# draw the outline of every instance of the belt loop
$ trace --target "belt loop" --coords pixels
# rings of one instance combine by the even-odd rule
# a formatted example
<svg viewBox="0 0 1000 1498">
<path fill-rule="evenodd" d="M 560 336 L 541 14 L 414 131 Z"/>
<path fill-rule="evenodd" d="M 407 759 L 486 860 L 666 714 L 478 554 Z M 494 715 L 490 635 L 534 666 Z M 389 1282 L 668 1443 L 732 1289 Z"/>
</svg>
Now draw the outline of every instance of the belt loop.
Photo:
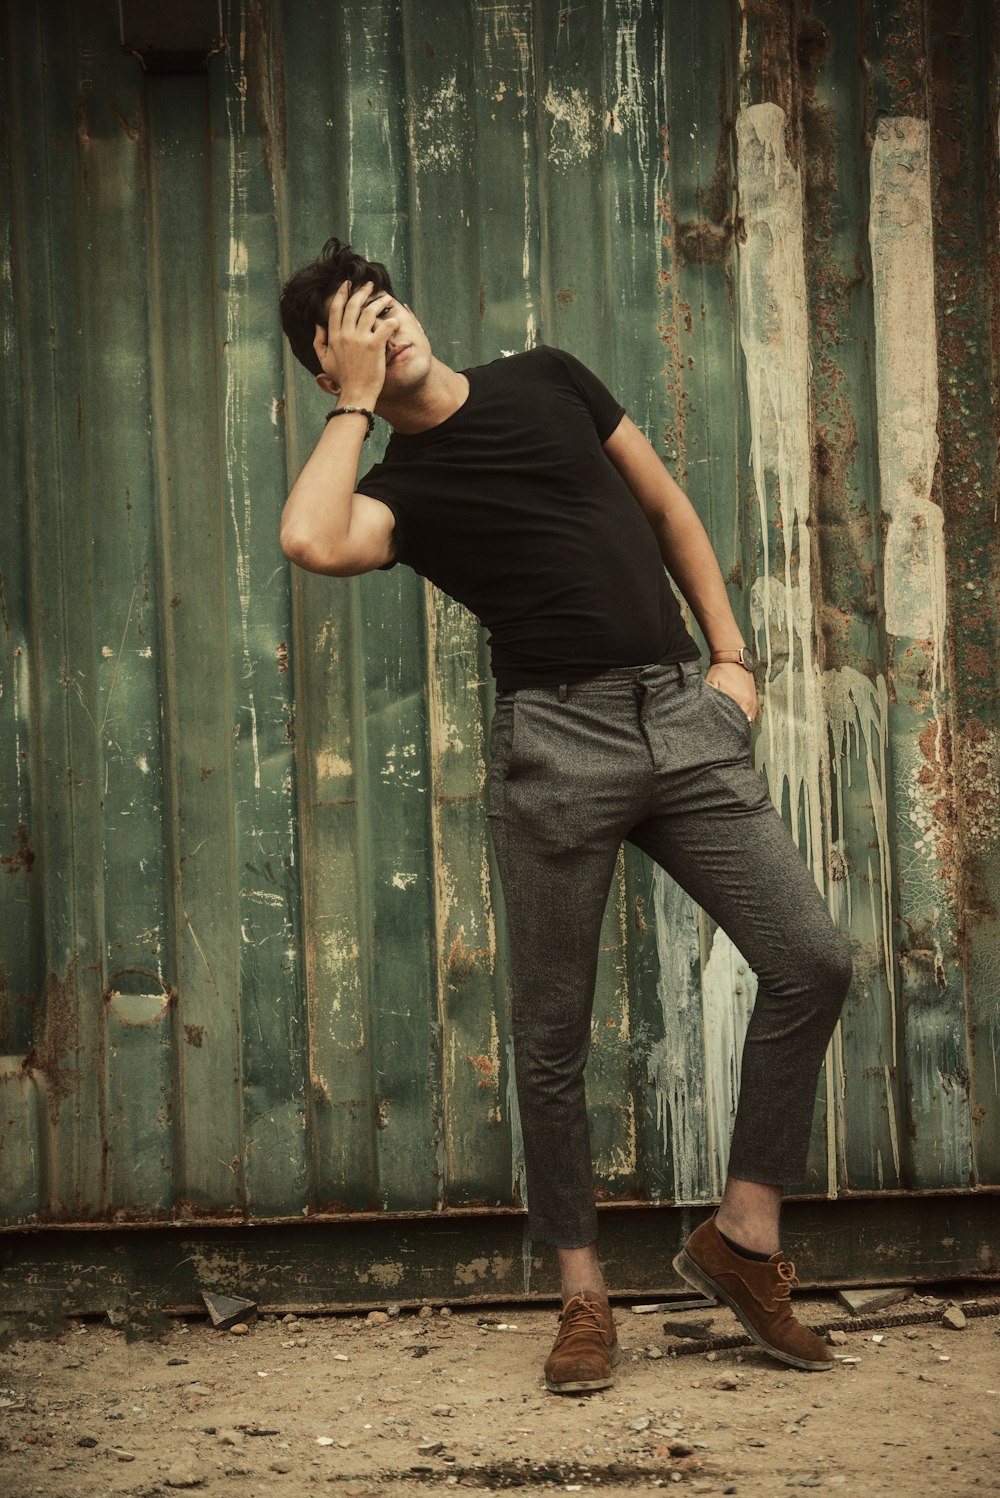
<svg viewBox="0 0 1000 1498">
<path fill-rule="evenodd" d="M 686 677 L 683 662 L 677 662 L 676 664 L 677 682 L 679 687 L 683 688 L 686 683 Z"/>
<path fill-rule="evenodd" d="M 561 702 L 566 702 L 568 698 L 568 694 L 569 688 L 567 683 L 561 683 L 558 688 L 558 700 Z"/>
</svg>

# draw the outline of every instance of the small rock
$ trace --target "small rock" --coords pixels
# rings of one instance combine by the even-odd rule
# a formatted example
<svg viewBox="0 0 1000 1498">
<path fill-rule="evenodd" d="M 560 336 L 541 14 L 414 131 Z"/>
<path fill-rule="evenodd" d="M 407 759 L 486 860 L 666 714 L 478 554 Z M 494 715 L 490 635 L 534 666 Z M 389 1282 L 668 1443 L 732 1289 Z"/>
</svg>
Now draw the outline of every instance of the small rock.
<svg viewBox="0 0 1000 1498">
<path fill-rule="evenodd" d="M 221 1444 L 228 1446 L 238 1447 L 245 1443 L 246 1437 L 244 1432 L 234 1429 L 227 1429 L 218 1430 L 218 1439 Z"/>
<path fill-rule="evenodd" d="M 378 1310 L 374 1310 L 367 1314 L 366 1321 L 368 1325 L 381 1325 L 387 1323 L 389 1318 L 386 1312 Z"/>
<path fill-rule="evenodd" d="M 431 1414 L 440 1417 L 450 1417 L 454 1415 L 454 1411 L 453 1407 L 447 1404 L 441 1403 L 432 1407 Z"/>
<path fill-rule="evenodd" d="M 181 1366 L 186 1365 L 190 1362 L 187 1358 L 181 1357 L 174 1357 L 167 1360 L 167 1366 Z"/>
<path fill-rule="evenodd" d="M 663 1351 L 657 1347 L 650 1347 L 646 1349 L 646 1355 L 649 1360 L 659 1360 L 664 1356 Z"/>
<path fill-rule="evenodd" d="M 179 1461 L 166 1472 L 164 1480 L 167 1486 L 180 1489 L 196 1487 L 204 1481 L 203 1475 L 190 1463 L 186 1461 Z"/>
<path fill-rule="evenodd" d="M 819 1487 L 821 1481 L 820 1477 L 814 1473 L 810 1474 L 802 1474 L 791 1477 L 787 1479 L 785 1485 L 788 1487 Z"/>
<path fill-rule="evenodd" d="M 417 1447 L 418 1453 L 422 1455 L 435 1455 L 444 1450 L 444 1442 L 440 1440 L 433 1441 L 427 1440 L 422 1440 Z"/>
<path fill-rule="evenodd" d="M 837 1298 L 854 1315 L 880 1310 L 905 1300 L 911 1295 L 912 1291 L 905 1287 L 882 1287 L 840 1291 Z"/>
<path fill-rule="evenodd" d="M 387 1315 L 391 1318 L 397 1318 L 400 1314 L 400 1306 L 397 1304 L 392 1304 L 387 1307 Z"/>
<path fill-rule="evenodd" d="M 450 1318 L 452 1313 L 449 1307 L 446 1306 L 441 1308 L 438 1314 L 444 1318 Z"/>
<path fill-rule="evenodd" d="M 256 1302 L 242 1297 L 233 1297 L 202 1290 L 201 1296 L 207 1308 L 213 1327 L 217 1330 L 228 1330 L 234 1323 L 241 1322 L 245 1323 L 257 1319 L 258 1307 Z"/>
<path fill-rule="evenodd" d="M 672 1439 L 667 1442 L 670 1455 L 676 1457 L 685 1457 L 693 1455 L 695 1448 L 687 1442 L 677 1439 Z"/>
<path fill-rule="evenodd" d="M 292 1469 L 292 1465 L 289 1461 L 276 1460 L 269 1463 L 270 1470 L 280 1474 L 288 1474 Z"/>
<path fill-rule="evenodd" d="M 714 1381 L 713 1387 L 718 1390 L 731 1391 L 739 1388 L 739 1381 L 735 1374 L 723 1374 Z"/>
<path fill-rule="evenodd" d="M 705 1354 L 706 1361 L 711 1362 L 716 1362 L 718 1358 L 718 1354 L 714 1351 L 710 1351 Z"/>
<path fill-rule="evenodd" d="M 915 1340 L 919 1338 L 921 1334 L 916 1328 L 911 1328 L 906 1330 L 904 1334 L 907 1339 L 911 1340 Z"/>
<path fill-rule="evenodd" d="M 293 1313 L 286 1313 L 281 1319 L 282 1324 L 288 1325 L 294 1322 L 299 1318 Z"/>
<path fill-rule="evenodd" d="M 941 1324 L 953 1330 L 962 1330 L 967 1326 L 966 1316 L 958 1306 L 951 1306 L 944 1311 L 941 1317 Z"/>
<path fill-rule="evenodd" d="M 195 1382 L 187 1384 L 186 1388 L 188 1392 L 202 1396 L 211 1396 L 212 1390 L 203 1384 Z"/>
<path fill-rule="evenodd" d="M 428 1305 L 422 1305 L 418 1313 L 419 1318 L 424 1319 L 432 1318 L 434 1314 L 433 1308 Z"/>
<path fill-rule="evenodd" d="M 111 1453 L 116 1456 L 119 1462 L 127 1463 L 135 1460 L 135 1454 L 122 1448 L 117 1448 L 111 1447 Z"/>
<path fill-rule="evenodd" d="M 682 1318 L 670 1318 L 663 1321 L 662 1327 L 665 1334 L 681 1338 L 699 1340 L 709 1339 L 712 1335 L 712 1322 L 703 1320 L 689 1320 Z"/>
<path fill-rule="evenodd" d="M 231 1334 L 235 1336 L 243 1336 L 247 1335 L 249 1328 L 245 1323 L 237 1322 L 229 1328 Z"/>
<path fill-rule="evenodd" d="M 826 1334 L 826 1339 L 829 1345 L 840 1346 L 847 1345 L 848 1341 L 848 1337 L 846 1333 L 840 1330 L 834 1329 L 829 1329 Z"/>
<path fill-rule="evenodd" d="M 95 1448 L 99 1444 L 97 1439 L 89 1436 L 85 1436 L 77 1439 L 76 1446 L 83 1448 Z"/>
<path fill-rule="evenodd" d="M 650 1427 L 651 1421 L 649 1417 L 641 1417 L 630 1422 L 630 1428 L 636 1431 L 644 1431 Z"/>
</svg>

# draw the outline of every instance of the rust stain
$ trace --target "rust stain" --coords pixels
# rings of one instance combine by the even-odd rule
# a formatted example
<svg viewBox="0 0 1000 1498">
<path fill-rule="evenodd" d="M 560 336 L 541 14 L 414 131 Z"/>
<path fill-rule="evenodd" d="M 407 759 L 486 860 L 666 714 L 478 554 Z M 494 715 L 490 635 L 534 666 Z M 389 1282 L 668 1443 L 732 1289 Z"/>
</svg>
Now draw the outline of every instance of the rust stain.
<svg viewBox="0 0 1000 1498">
<path fill-rule="evenodd" d="M 933 818 L 932 831 L 942 881 L 951 900 L 955 900 L 960 871 L 951 732 L 947 717 L 939 721 L 929 718 L 917 738 L 924 763 L 916 776 Z"/>
<path fill-rule="evenodd" d="M 557 304 L 560 310 L 565 310 L 572 303 L 575 298 L 576 293 L 572 288 L 564 287 L 556 291 L 556 298 Z"/>
<path fill-rule="evenodd" d="M 263 157 L 268 175 L 273 178 L 276 147 L 278 165 L 284 170 L 287 158 L 287 129 L 283 50 L 278 37 L 272 49 L 268 12 L 260 0 L 254 0 L 247 12 L 247 37 L 246 76 L 251 104 L 260 127 L 263 140 Z"/>
<path fill-rule="evenodd" d="M 85 103 L 82 98 L 77 98 L 75 110 L 75 118 L 76 132 L 79 145 L 85 150 L 92 144 L 92 136 L 88 122 Z"/>
<path fill-rule="evenodd" d="M 276 657 L 280 673 L 285 673 L 288 669 L 288 647 L 286 642 L 280 642 L 276 649 Z"/>
<path fill-rule="evenodd" d="M 1000 740 L 995 729 L 975 719 L 969 719 L 956 734 L 955 776 L 957 789 L 956 798 L 962 812 L 963 841 L 970 852 L 984 852 L 1000 840 Z M 974 885 L 966 890 L 967 905 L 979 916 L 996 913 L 994 901 L 983 881 L 978 888 Z"/>
<path fill-rule="evenodd" d="M 28 874 L 32 872 L 35 856 L 34 850 L 31 844 L 27 828 L 24 824 L 19 824 L 13 833 L 12 838 L 17 846 L 17 852 L 0 856 L 0 864 L 9 875 L 15 875 L 22 871 Z"/>
<path fill-rule="evenodd" d="M 751 43 L 740 85 L 751 103 L 774 103 L 783 110 L 785 118 L 785 150 L 794 169 L 799 167 L 799 147 L 794 123 L 798 118 L 798 74 L 793 62 L 793 45 L 792 24 L 794 9 L 786 0 L 745 0 L 745 11 Z"/>
<path fill-rule="evenodd" d="M 469 981 L 474 973 L 476 961 L 480 959 L 489 959 L 492 955 L 490 948 L 484 947 L 473 949 L 467 948 L 464 942 L 464 929 L 459 932 L 451 946 L 447 960 L 448 971 L 455 984 L 461 984 Z"/>
<path fill-rule="evenodd" d="M 9 986 L 6 966 L 0 962 L 0 1054 L 9 1055 L 12 1049 L 13 1041 L 13 1023 L 10 1004 Z"/>
<path fill-rule="evenodd" d="M 77 1069 L 72 1063 L 78 1057 L 80 1048 L 76 1028 L 79 988 L 79 958 L 75 954 L 62 977 L 49 972 L 44 983 L 40 1004 L 42 1012 L 39 1019 L 36 1003 L 32 1033 L 39 1037 L 25 1055 L 23 1069 L 40 1073 L 45 1079 L 50 1122 L 55 1127 L 62 1100 L 72 1094 L 77 1087 Z"/>
<path fill-rule="evenodd" d="M 205 1027 L 201 1025 L 193 1024 L 185 1024 L 184 1029 L 185 1037 L 188 1043 L 195 1048 L 202 1048 L 204 1039 Z"/>
<path fill-rule="evenodd" d="M 200 777 L 203 782 L 209 778 L 214 772 L 214 767 L 202 766 L 200 769 Z"/>
<path fill-rule="evenodd" d="M 134 143 L 138 143 L 142 137 L 142 123 L 141 114 L 132 119 L 127 118 L 113 103 L 110 107 L 111 114 L 127 137 Z"/>
<path fill-rule="evenodd" d="M 479 1086 L 485 1088 L 496 1084 L 499 1070 L 497 1061 L 487 1055 L 469 1055 L 468 1060 L 479 1074 Z"/>
</svg>

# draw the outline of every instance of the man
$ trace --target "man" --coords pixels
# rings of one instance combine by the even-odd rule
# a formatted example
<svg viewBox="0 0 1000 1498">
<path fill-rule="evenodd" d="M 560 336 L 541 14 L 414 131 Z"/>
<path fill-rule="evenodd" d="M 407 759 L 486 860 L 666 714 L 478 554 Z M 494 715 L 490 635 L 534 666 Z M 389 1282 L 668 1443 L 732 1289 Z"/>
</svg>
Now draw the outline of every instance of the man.
<svg viewBox="0 0 1000 1498">
<path fill-rule="evenodd" d="M 344 577 L 403 562 L 469 607 L 488 628 L 498 696 L 491 736 L 489 820 L 507 908 L 512 962 L 515 1066 L 524 1145 L 530 1235 L 557 1247 L 564 1304 L 556 1343 L 544 1367 L 548 1389 L 565 1393 L 608 1386 L 619 1350 L 599 1260 L 584 1082 L 600 927 L 620 844 L 627 838 L 663 866 L 730 936 L 758 976 L 758 995 L 746 1039 L 727 1183 L 718 1212 L 692 1235 L 674 1266 L 690 1284 L 730 1305 L 758 1344 L 793 1367 L 820 1370 L 832 1364 L 828 1348 L 790 1314 L 793 1268 L 779 1250 L 781 1189 L 803 1175 L 818 1072 L 850 980 L 851 958 L 749 758 L 750 723 L 758 710 L 752 660 L 730 608 L 718 562 L 695 510 L 621 406 L 588 369 L 566 353 L 543 347 L 458 373 L 437 360 L 415 314 L 395 297 L 387 271 L 334 239 L 283 288 L 282 322 L 295 354 L 337 404 L 283 508 L 280 543 L 287 556 L 307 570 Z M 376 412 L 394 428 L 385 456 L 356 486 L 359 457 Z M 663 566 L 684 594 L 712 650 L 704 677 Z"/>
</svg>

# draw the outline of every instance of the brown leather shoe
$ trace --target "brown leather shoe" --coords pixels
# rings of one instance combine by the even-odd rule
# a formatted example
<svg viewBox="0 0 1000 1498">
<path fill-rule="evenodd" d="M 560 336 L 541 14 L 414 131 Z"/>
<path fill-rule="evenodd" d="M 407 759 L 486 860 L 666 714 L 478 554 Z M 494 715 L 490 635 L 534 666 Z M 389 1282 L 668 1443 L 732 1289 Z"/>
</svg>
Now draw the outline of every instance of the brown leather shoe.
<svg viewBox="0 0 1000 1498">
<path fill-rule="evenodd" d="M 711 1297 L 717 1297 L 732 1309 L 753 1340 L 775 1358 L 794 1367 L 812 1371 L 828 1371 L 835 1359 L 821 1338 L 797 1321 L 791 1312 L 790 1291 L 796 1282 L 794 1264 L 784 1259 L 779 1251 L 766 1261 L 751 1260 L 734 1252 L 722 1240 L 714 1216 L 699 1226 L 673 1261 L 674 1268 L 687 1283 Z"/>
<path fill-rule="evenodd" d="M 596 1294 L 584 1292 L 567 1300 L 560 1315 L 560 1327 L 552 1350 L 544 1366 L 545 1385 L 551 1392 L 566 1393 L 602 1389 L 613 1384 L 612 1369 L 619 1360 L 620 1353 L 611 1307 Z"/>
</svg>

